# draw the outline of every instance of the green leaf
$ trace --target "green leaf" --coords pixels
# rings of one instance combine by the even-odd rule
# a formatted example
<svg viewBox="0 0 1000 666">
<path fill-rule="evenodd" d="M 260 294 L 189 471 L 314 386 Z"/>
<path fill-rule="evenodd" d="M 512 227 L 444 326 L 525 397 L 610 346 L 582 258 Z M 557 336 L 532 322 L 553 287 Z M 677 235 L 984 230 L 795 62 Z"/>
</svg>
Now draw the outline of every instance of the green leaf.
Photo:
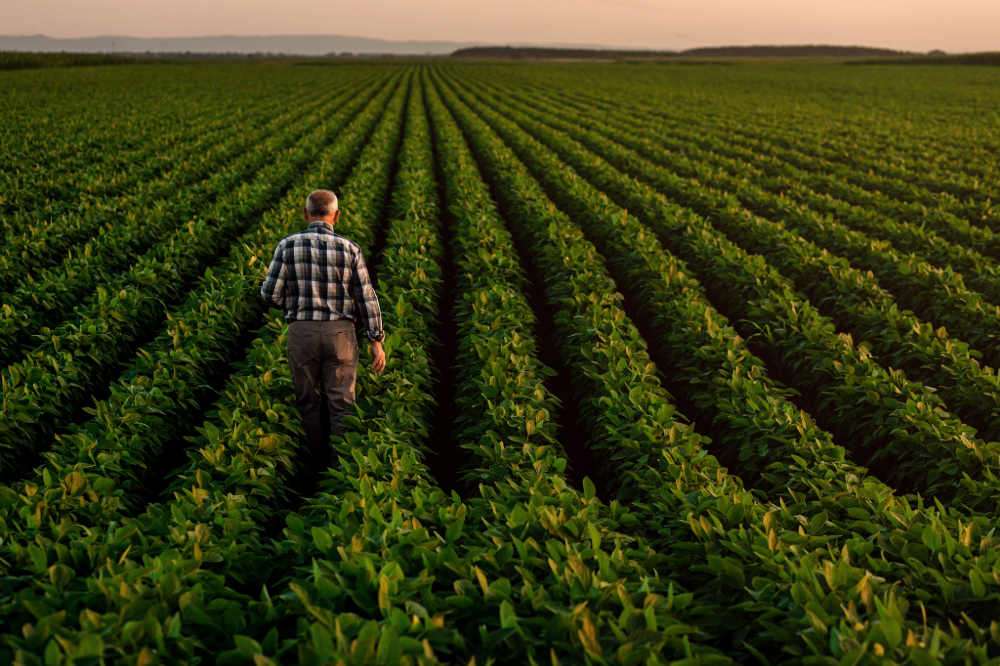
<svg viewBox="0 0 1000 666">
<path fill-rule="evenodd" d="M 880 620 L 878 627 L 883 634 L 889 647 L 894 649 L 902 640 L 902 635 L 903 621 L 902 616 L 893 599 L 888 600 L 884 605 L 877 595 L 874 599 L 878 612 Z"/>
<path fill-rule="evenodd" d="M 85 633 L 80 640 L 79 646 L 74 655 L 76 659 L 91 657 L 99 658 L 103 656 L 104 650 L 104 646 L 103 639 L 98 635 L 94 633 Z"/>
<path fill-rule="evenodd" d="M 296 535 L 302 535 L 305 529 L 305 524 L 299 516 L 293 513 L 289 513 L 286 517 L 286 522 L 291 532 Z"/>
<path fill-rule="evenodd" d="M 47 567 L 47 557 L 44 551 L 40 547 L 35 544 L 29 544 L 28 549 L 28 553 L 34 567 L 36 573 L 40 573 L 46 571 Z"/>
<path fill-rule="evenodd" d="M 54 638 L 48 641 L 44 653 L 44 660 L 45 666 L 58 666 L 63 663 L 62 655 L 57 642 Z"/>
<path fill-rule="evenodd" d="M 74 571 L 61 563 L 58 563 L 51 566 L 48 570 L 50 582 L 56 587 L 61 589 L 67 585 L 72 579 Z"/>
<path fill-rule="evenodd" d="M 591 542 L 591 547 L 595 549 L 599 549 L 601 542 L 601 536 L 599 530 L 593 523 L 588 524 L 589 535 Z"/>
<path fill-rule="evenodd" d="M 508 601 L 504 600 L 501 604 L 500 609 L 500 615 L 501 627 L 505 629 L 518 627 L 516 614 L 514 608 Z"/>
<path fill-rule="evenodd" d="M 976 568 L 973 567 L 969 569 L 970 586 L 973 593 L 976 597 L 984 597 L 986 593 L 986 588 L 979 572 Z"/>
<path fill-rule="evenodd" d="M 233 636 L 233 638 L 237 651 L 244 656 L 252 659 L 254 655 L 263 653 L 261 646 L 255 641 L 248 637 L 240 635 Z"/>
<path fill-rule="evenodd" d="M 465 515 L 464 513 L 447 527 L 446 534 L 446 540 L 451 543 L 456 542 L 461 536 L 465 521 Z"/>
<path fill-rule="evenodd" d="M 527 510 L 521 503 L 517 503 L 514 507 L 510 514 L 509 521 L 512 527 L 517 527 L 523 524 L 527 521 L 529 515 Z"/>
<path fill-rule="evenodd" d="M 475 600 L 471 597 L 454 595 L 446 597 L 445 601 L 451 606 L 462 610 L 466 610 L 470 608 L 475 604 Z"/>
<path fill-rule="evenodd" d="M 325 555 L 333 546 L 333 537 L 323 527 L 311 527 L 311 533 L 316 547 Z"/>
<path fill-rule="evenodd" d="M 922 540 L 924 544 L 932 553 L 937 551 L 942 542 L 941 536 L 933 526 L 928 525 L 924 527 L 922 534 Z"/>
<path fill-rule="evenodd" d="M 402 646 L 395 628 L 386 625 L 382 627 L 381 634 L 376 655 L 375 663 L 391 666 L 398 664 L 402 653 Z"/>
</svg>

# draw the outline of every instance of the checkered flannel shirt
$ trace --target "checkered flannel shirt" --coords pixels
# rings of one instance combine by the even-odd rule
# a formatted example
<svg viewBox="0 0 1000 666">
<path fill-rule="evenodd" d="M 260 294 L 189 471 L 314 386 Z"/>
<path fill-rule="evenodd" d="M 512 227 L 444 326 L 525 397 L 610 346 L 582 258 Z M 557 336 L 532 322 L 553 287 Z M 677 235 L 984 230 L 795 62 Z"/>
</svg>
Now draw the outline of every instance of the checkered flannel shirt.
<svg viewBox="0 0 1000 666">
<path fill-rule="evenodd" d="M 305 321 L 356 320 L 355 300 L 366 328 L 369 341 L 379 341 L 384 339 L 379 303 L 359 247 L 354 243 L 334 233 L 331 226 L 322 222 L 313 222 L 303 231 L 284 238 L 277 246 L 260 292 L 267 303 L 284 311 L 287 321 Z"/>
</svg>

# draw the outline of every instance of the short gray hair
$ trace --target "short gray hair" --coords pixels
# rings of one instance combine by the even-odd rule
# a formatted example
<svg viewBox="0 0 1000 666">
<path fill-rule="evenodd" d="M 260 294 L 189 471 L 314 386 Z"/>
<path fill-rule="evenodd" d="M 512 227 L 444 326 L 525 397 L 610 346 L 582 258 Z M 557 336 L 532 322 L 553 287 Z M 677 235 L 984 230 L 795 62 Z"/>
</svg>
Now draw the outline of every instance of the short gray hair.
<svg viewBox="0 0 1000 666">
<path fill-rule="evenodd" d="M 325 190 L 316 190 L 309 194 L 306 201 L 306 209 L 308 214 L 312 217 L 327 217 L 334 214 L 338 209 L 338 201 L 337 197 L 333 192 Z"/>
</svg>

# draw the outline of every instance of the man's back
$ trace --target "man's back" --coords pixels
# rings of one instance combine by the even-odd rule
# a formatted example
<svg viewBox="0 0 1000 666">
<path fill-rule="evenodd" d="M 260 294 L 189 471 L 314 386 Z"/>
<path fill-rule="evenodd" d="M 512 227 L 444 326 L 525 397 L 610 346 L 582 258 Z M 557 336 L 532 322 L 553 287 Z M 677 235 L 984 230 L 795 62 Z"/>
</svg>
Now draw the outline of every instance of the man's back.
<svg viewBox="0 0 1000 666">
<path fill-rule="evenodd" d="M 307 229 L 287 237 L 278 244 L 262 293 L 272 304 L 283 308 L 287 321 L 327 321 L 343 319 L 355 320 L 354 299 L 358 299 L 359 314 L 369 328 L 369 340 L 381 339 L 379 306 L 359 246 L 336 233 L 331 226 L 323 222 L 312 222 Z"/>
</svg>

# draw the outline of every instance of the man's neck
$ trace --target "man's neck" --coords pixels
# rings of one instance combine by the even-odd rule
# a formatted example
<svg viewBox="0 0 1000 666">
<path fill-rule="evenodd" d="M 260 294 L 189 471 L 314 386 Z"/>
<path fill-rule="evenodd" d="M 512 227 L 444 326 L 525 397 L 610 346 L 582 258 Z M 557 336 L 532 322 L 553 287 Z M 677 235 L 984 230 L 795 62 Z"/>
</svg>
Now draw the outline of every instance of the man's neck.
<svg viewBox="0 0 1000 666">
<path fill-rule="evenodd" d="M 320 218 L 311 219 L 308 220 L 308 224 L 321 223 L 328 225 L 332 228 L 334 226 L 333 222 L 326 219 Z"/>
</svg>

